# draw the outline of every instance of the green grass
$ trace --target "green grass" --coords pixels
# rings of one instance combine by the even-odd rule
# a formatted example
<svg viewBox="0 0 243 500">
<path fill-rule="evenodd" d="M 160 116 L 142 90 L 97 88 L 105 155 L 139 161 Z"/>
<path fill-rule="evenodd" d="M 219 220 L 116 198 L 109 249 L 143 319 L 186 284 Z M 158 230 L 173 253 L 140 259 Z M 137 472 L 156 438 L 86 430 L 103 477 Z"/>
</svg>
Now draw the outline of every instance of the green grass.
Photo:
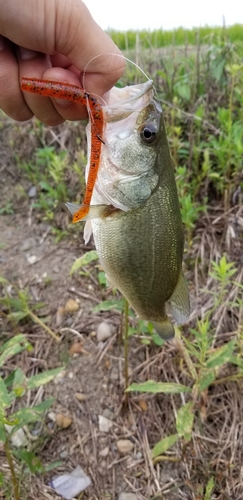
<svg viewBox="0 0 243 500">
<path fill-rule="evenodd" d="M 121 50 L 127 50 L 134 49 L 138 41 L 144 49 L 159 48 L 171 46 L 178 46 L 189 45 L 196 46 L 198 43 L 209 44 L 214 36 L 221 37 L 226 35 L 230 43 L 242 42 L 242 24 L 236 24 L 228 27 L 213 27 L 206 26 L 198 28 L 186 29 L 182 27 L 175 28 L 174 30 L 165 30 L 161 29 L 150 31 L 142 30 L 138 32 L 136 31 L 130 30 L 126 32 L 112 30 L 108 30 L 108 33 Z"/>
</svg>

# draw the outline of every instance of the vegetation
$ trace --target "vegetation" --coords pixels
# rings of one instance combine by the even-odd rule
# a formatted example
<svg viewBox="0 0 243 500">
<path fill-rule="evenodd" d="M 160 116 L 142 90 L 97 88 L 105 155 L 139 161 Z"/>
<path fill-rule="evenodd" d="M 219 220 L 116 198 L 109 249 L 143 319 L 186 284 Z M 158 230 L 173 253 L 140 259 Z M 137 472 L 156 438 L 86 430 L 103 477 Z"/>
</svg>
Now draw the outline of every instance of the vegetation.
<svg viewBox="0 0 243 500">
<path fill-rule="evenodd" d="M 121 50 L 127 50 L 134 49 L 139 40 L 139 42 L 144 49 L 150 49 L 154 50 L 160 48 L 167 48 L 171 46 L 188 46 L 186 45 L 196 46 L 198 43 L 203 44 L 210 44 L 212 39 L 216 36 L 221 37 L 223 32 L 224 36 L 227 36 L 230 43 L 242 42 L 242 24 L 236 24 L 225 28 L 217 27 L 211 28 L 213 27 L 206 26 L 198 28 L 188 29 L 181 27 L 168 31 L 161 29 L 150 31 L 145 30 L 137 32 L 132 30 L 124 32 L 120 32 L 113 30 L 109 30 L 108 33 Z"/>
<path fill-rule="evenodd" d="M 109 33 L 128 58 L 135 61 L 153 79 L 159 97 L 162 102 L 172 159 L 174 164 L 186 239 L 185 268 L 192 299 L 192 314 L 189 324 L 176 329 L 176 338 L 173 346 L 164 343 L 153 330 L 152 325 L 135 318 L 132 310 L 128 311 L 128 332 L 130 347 L 128 359 L 133 357 L 134 339 L 146 350 L 146 360 L 134 370 L 135 375 L 126 391 L 130 400 L 138 404 L 141 394 L 151 404 L 144 431 L 149 444 L 144 446 L 144 454 L 157 479 L 152 498 L 165 498 L 159 488 L 159 466 L 166 462 L 186 464 L 185 484 L 176 490 L 177 498 L 223 500 L 242 497 L 243 491 L 239 478 L 241 467 L 242 418 L 240 396 L 243 373 L 242 351 L 243 341 L 243 271 L 242 267 L 243 227 L 242 197 L 243 187 L 243 55 L 242 26 L 236 25 L 228 28 L 184 30 L 180 28 L 172 32 Z M 54 135 L 36 121 L 32 133 L 32 148 L 26 155 L 26 147 L 16 141 L 15 161 L 20 173 L 19 192 L 22 196 L 21 183 L 35 186 L 37 191 L 31 210 L 37 220 L 47 221 L 58 241 L 67 236 L 69 241 L 75 241 L 76 234 L 62 206 L 64 201 L 80 201 L 84 187 L 83 165 L 85 161 L 83 124 L 70 124 L 59 127 Z M 45 379 L 28 379 L 18 368 L 0 379 L 0 439 L 4 444 L 12 477 L 13 491 L 18 492 L 18 481 L 13 470 L 13 460 L 17 457 L 18 463 L 30 464 L 33 456 L 10 451 L 10 438 L 3 424 L 23 426 L 32 424 L 33 420 L 23 420 L 21 409 L 15 410 L 16 398 L 25 397 L 27 389 L 49 380 L 54 373 Z M 14 296 L 9 296 L 7 280 L 2 279 L 2 300 L 4 322 L 16 321 L 21 332 L 13 328 L 0 352 L 0 369 L 11 346 L 15 346 L 11 355 L 30 347 L 27 337 L 20 336 L 26 327 L 25 321 L 37 321 L 42 331 L 50 329 L 38 317 L 35 306 L 25 290 L 14 289 Z M 97 253 L 92 249 L 75 262 L 71 271 L 75 283 L 93 283 L 99 299 L 92 311 L 94 316 L 124 310 L 124 301 L 117 292 L 106 287 L 103 271 L 97 265 Z M 127 85 L 144 80 L 144 76 L 132 65 L 128 64 L 128 69 L 118 85 Z M 10 217 L 18 208 L 15 196 L 6 196 L 1 202 L 0 215 Z M 22 132 L 16 125 L 11 128 L 11 134 L 27 144 L 30 125 Z M 3 117 L 0 133 L 9 139 L 9 129 Z M 43 419 L 49 402 L 40 409 Z"/>
</svg>

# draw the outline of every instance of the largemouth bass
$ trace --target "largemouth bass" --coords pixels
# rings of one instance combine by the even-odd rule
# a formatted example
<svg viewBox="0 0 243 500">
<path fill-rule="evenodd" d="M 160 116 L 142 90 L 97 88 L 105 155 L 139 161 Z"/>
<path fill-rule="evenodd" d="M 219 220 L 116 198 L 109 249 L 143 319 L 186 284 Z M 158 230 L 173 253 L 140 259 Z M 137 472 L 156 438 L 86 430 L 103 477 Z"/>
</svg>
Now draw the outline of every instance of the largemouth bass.
<svg viewBox="0 0 243 500">
<path fill-rule="evenodd" d="M 97 251 L 109 283 L 120 290 L 140 318 L 151 321 L 160 335 L 167 340 L 174 336 L 174 329 L 167 315 L 165 303 L 169 304 L 172 314 L 177 323 L 184 323 L 189 315 L 189 299 L 187 286 L 182 271 L 182 265 L 184 246 L 184 238 L 177 191 L 164 124 L 161 106 L 155 97 L 152 80 L 145 83 L 127 87 L 123 89 L 113 88 L 107 97 L 107 106 L 102 107 L 105 126 L 103 137 L 105 143 L 102 147 L 98 176 L 94 187 L 89 214 L 85 229 L 85 240 L 89 239 L 92 230 Z M 88 144 L 90 144 L 90 124 L 87 128 Z M 88 177 L 89 163 L 85 177 Z"/>
</svg>

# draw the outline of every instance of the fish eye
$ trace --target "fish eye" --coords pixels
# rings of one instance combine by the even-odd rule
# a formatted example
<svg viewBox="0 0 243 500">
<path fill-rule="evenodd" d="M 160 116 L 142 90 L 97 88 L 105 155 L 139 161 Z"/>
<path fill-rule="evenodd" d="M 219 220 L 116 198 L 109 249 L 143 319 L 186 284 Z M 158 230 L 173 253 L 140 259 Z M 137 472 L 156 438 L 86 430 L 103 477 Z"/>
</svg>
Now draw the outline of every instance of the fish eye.
<svg viewBox="0 0 243 500">
<path fill-rule="evenodd" d="M 155 141 L 157 134 L 157 130 L 153 123 L 148 123 L 150 124 L 147 124 L 142 128 L 140 132 L 140 136 L 144 143 L 151 144 Z"/>
</svg>

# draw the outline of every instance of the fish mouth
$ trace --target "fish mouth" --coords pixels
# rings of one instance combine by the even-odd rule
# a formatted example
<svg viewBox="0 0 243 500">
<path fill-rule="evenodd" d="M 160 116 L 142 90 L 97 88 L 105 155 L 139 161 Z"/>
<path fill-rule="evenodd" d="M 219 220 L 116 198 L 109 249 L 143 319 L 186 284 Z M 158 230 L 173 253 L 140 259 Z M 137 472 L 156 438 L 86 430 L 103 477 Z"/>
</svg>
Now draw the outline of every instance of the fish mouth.
<svg viewBox="0 0 243 500">
<path fill-rule="evenodd" d="M 149 80 L 142 84 L 133 85 L 122 88 L 114 87 L 108 92 L 103 96 L 106 105 L 102 105 L 102 107 L 106 123 L 119 120 L 128 116 L 133 112 L 142 110 L 151 100 L 155 93 L 152 80 Z"/>
</svg>

